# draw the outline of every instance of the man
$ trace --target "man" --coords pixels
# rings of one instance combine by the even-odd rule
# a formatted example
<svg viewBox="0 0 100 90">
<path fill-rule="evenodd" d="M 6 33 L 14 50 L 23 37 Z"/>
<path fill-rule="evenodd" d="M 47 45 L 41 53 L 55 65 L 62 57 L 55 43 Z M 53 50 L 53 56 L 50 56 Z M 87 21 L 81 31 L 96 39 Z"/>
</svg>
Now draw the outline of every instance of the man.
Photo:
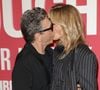
<svg viewBox="0 0 100 90">
<path fill-rule="evenodd" d="M 52 62 L 52 50 L 47 46 L 52 43 L 53 39 L 53 25 L 49 18 L 48 17 L 46 11 L 44 9 L 37 7 L 31 10 L 27 10 L 23 15 L 21 19 L 21 30 L 25 40 L 26 40 L 26 43 L 23 49 L 17 56 L 14 68 L 12 74 L 12 89 L 15 90 L 48 90 L 49 85 L 50 81 L 50 74 Z"/>
</svg>

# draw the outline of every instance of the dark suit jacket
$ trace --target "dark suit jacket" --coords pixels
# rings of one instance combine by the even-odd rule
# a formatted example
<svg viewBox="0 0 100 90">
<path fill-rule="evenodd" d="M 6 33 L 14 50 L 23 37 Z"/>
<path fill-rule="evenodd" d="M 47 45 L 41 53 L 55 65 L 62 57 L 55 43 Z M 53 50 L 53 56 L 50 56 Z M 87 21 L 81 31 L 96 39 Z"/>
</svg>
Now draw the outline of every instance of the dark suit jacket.
<svg viewBox="0 0 100 90">
<path fill-rule="evenodd" d="M 12 73 L 12 87 L 13 89 L 11 90 L 48 90 L 48 88 L 50 81 L 50 69 L 52 61 L 51 62 L 52 58 L 52 52 L 50 48 L 47 48 L 46 51 L 46 56 L 45 54 L 44 59 L 43 61 L 41 55 L 37 52 L 31 44 L 26 44 L 22 51 L 19 53 L 16 59 L 15 65 Z"/>
<path fill-rule="evenodd" d="M 62 47 L 58 48 L 60 47 L 55 48 L 54 55 L 53 64 L 54 62 L 53 76 L 51 90 L 77 90 L 76 87 L 77 85 L 75 84 L 79 83 L 82 89 L 83 90 L 97 90 L 97 71 L 98 73 L 97 68 L 97 60 L 95 54 L 88 48 L 89 47 L 83 44 L 79 44 L 81 45 L 77 45 L 79 46 L 73 50 L 67 55 L 62 59 L 58 59 L 59 55 L 60 56 L 63 49 Z"/>
</svg>

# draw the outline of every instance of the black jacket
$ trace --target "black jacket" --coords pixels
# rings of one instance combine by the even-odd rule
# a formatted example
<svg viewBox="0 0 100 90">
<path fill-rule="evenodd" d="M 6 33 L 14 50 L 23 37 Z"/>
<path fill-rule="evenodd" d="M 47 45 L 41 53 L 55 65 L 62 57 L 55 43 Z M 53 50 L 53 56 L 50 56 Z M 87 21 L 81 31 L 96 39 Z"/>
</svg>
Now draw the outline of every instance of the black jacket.
<svg viewBox="0 0 100 90">
<path fill-rule="evenodd" d="M 50 73 L 52 61 L 52 50 L 49 48 L 46 49 L 46 55 L 43 56 L 39 54 L 31 44 L 26 44 L 22 51 L 19 53 L 16 59 L 15 65 L 12 73 L 12 90 L 48 90 L 49 85 L 50 81 Z"/>
<path fill-rule="evenodd" d="M 81 45 L 77 45 L 79 46 L 73 50 L 67 55 L 62 59 L 57 58 L 61 55 L 62 50 L 63 52 L 63 47 L 60 46 L 60 47 L 55 48 L 54 53 L 54 55 L 53 64 L 54 62 L 53 75 L 51 89 L 52 90 L 77 90 L 76 84 L 79 83 L 81 87 L 81 90 L 97 90 L 97 71 L 98 73 L 97 68 L 97 60 L 95 54 L 88 48 L 89 47 L 83 44 L 79 44 Z"/>
</svg>

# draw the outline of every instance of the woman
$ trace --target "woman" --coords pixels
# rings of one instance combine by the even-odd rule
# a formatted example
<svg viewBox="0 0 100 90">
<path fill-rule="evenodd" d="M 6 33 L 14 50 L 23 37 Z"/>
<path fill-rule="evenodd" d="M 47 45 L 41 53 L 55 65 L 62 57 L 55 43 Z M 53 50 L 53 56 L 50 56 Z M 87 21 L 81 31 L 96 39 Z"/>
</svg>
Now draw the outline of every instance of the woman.
<svg viewBox="0 0 100 90">
<path fill-rule="evenodd" d="M 57 4 L 52 7 L 49 13 L 49 16 L 54 24 L 54 32 L 55 34 L 54 39 L 56 42 L 56 46 L 54 50 L 54 54 L 53 65 L 54 63 L 53 72 L 53 77 L 52 79 L 51 90 L 97 90 L 97 60 L 95 55 L 88 47 L 85 43 L 85 41 L 83 29 L 83 25 L 80 14 L 76 8 L 74 6 L 70 5 L 61 4 Z"/>
</svg>

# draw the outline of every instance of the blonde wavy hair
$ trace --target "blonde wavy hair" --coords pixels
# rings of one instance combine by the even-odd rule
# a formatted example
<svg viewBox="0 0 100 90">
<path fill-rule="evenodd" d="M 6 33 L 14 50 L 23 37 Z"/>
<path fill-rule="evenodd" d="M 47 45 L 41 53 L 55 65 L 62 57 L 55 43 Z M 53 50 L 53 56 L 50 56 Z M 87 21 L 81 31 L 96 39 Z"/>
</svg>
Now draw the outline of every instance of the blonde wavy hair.
<svg viewBox="0 0 100 90">
<path fill-rule="evenodd" d="M 61 25 L 62 29 L 63 27 L 64 36 L 63 36 L 68 43 L 69 44 L 64 45 L 65 47 L 64 52 L 69 53 L 73 48 L 77 47 L 77 45 L 81 43 L 85 43 L 83 28 L 83 24 L 80 13 L 79 12 L 74 6 L 66 4 L 57 4 L 55 5 L 50 9 L 49 14 L 48 14 L 52 21 L 56 22 L 57 24 Z M 60 40 L 59 41 L 60 43 Z"/>
</svg>

